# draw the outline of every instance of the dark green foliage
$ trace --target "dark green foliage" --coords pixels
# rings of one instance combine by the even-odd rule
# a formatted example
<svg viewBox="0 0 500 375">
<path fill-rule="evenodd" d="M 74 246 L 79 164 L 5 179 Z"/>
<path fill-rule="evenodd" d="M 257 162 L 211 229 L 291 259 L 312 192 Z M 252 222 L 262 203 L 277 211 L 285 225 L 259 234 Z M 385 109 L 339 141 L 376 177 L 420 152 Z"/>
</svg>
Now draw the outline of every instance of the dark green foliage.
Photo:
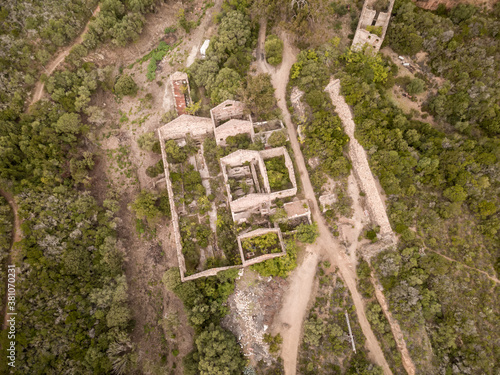
<svg viewBox="0 0 500 375">
<path fill-rule="evenodd" d="M 283 46 L 283 42 L 278 36 L 270 34 L 266 38 L 265 43 L 265 47 L 266 59 L 268 63 L 274 66 L 278 65 L 282 62 Z"/>
<path fill-rule="evenodd" d="M 114 92 L 119 96 L 135 96 L 137 92 L 138 88 L 135 82 L 131 76 L 127 74 L 122 74 L 118 79 L 114 87 Z"/>
<path fill-rule="evenodd" d="M 313 305 L 310 310 L 303 327 L 303 340 L 299 350 L 297 372 L 306 375 L 322 375 L 341 374 L 340 366 L 348 367 L 356 358 L 352 350 L 351 343 L 344 338 L 348 335 L 348 328 L 344 313 L 348 312 L 355 343 L 357 348 L 363 347 L 365 339 L 356 317 L 352 300 L 348 290 L 343 284 L 339 277 L 334 274 L 326 274 L 320 265 L 317 274 L 319 281 L 319 288 Z M 377 368 L 370 363 L 370 369 Z"/>
<path fill-rule="evenodd" d="M 266 168 L 270 186 L 272 191 L 278 191 L 288 189 L 292 187 L 288 169 L 287 169 L 284 156 L 269 158 L 264 161 Z"/>
<path fill-rule="evenodd" d="M 148 167 L 146 170 L 146 175 L 147 175 L 152 178 L 164 173 L 164 166 L 163 161 L 161 158 L 157 163 L 153 165 Z"/>
<path fill-rule="evenodd" d="M 210 45 L 207 51 L 207 55 L 205 60 L 196 60 L 194 64 L 190 67 L 189 73 L 193 78 L 197 86 L 202 86 L 206 88 L 213 104 L 217 104 L 227 99 L 234 99 L 238 96 L 239 89 L 242 85 L 242 79 L 248 71 L 251 60 L 250 48 L 255 44 L 255 39 L 252 35 L 252 27 L 248 16 L 242 12 L 230 10 L 223 15 L 220 24 L 217 36 L 211 39 Z"/>
<path fill-rule="evenodd" d="M 100 207 L 88 193 L 76 193 L 63 186 L 48 190 L 34 189 L 23 194 L 20 204 L 21 214 L 24 218 L 23 229 L 25 235 L 22 252 L 24 263 L 29 265 L 30 272 L 23 273 L 17 284 L 17 312 L 27 318 L 18 322 L 16 373 L 46 373 L 67 371 L 69 362 L 74 372 L 106 373 L 111 371 L 112 365 L 106 353 L 110 343 L 127 334 L 121 330 L 126 329 L 131 315 L 127 306 L 127 284 L 122 272 L 122 255 L 117 246 L 116 234 L 113 229 L 116 225 L 114 218 L 117 202 L 112 199 L 105 200 L 104 207 Z"/>
<path fill-rule="evenodd" d="M 465 129 L 469 124 L 490 134 L 500 133 L 499 110 L 497 100 L 500 90 L 495 84 L 500 64 L 497 29 L 498 29 L 498 18 L 493 14 L 478 11 L 473 5 L 461 4 L 451 10 L 450 19 L 443 15 L 439 15 L 424 11 L 416 7 L 411 1 L 402 0 L 395 3 L 396 17 L 392 17 L 388 33 L 388 39 L 391 46 L 397 53 L 413 55 L 422 50 L 428 53 L 430 66 L 434 74 L 443 77 L 446 81 L 429 101 L 427 108 L 436 118 L 445 120 L 459 129 Z"/>
<path fill-rule="evenodd" d="M 190 324 L 196 329 L 195 350 L 183 359 L 185 374 L 197 374 L 216 375 L 222 373 L 238 375 L 242 373 L 245 363 L 235 337 L 220 327 L 220 320 L 227 313 L 226 300 L 234 290 L 234 281 L 237 275 L 238 270 L 232 270 L 221 272 L 214 276 L 181 283 L 175 274 L 179 270 L 174 268 L 166 272 L 163 280 L 170 289 L 174 291 L 183 302 L 186 310 L 188 311 Z"/>
<path fill-rule="evenodd" d="M 316 222 L 312 224 L 302 224 L 297 227 L 297 239 L 302 242 L 307 243 L 314 243 L 319 234 Z"/>
<path fill-rule="evenodd" d="M 292 66 L 290 79 L 292 85 L 296 85 L 305 92 L 305 100 L 311 109 L 312 114 L 304 126 L 306 139 L 303 151 L 306 158 L 319 157 L 321 161 L 321 170 L 333 177 L 347 175 L 350 170 L 350 163 L 343 155 L 343 148 L 348 141 L 348 137 L 343 131 L 340 119 L 333 113 L 334 109 L 327 93 L 323 91 L 329 75 L 324 62 L 326 57 L 313 50 L 301 52 L 298 57 L 298 62 Z"/>
<path fill-rule="evenodd" d="M 199 358 L 198 367 L 200 375 L 217 375 L 221 374 L 236 375 L 240 375 L 242 369 L 246 362 L 244 358 L 241 354 L 240 348 L 234 336 L 219 326 L 215 326 L 212 322 L 195 340 L 197 350 L 197 354 Z"/>
<path fill-rule="evenodd" d="M 170 209 L 167 190 L 164 190 L 159 194 L 154 193 L 146 190 L 142 190 L 134 202 L 131 206 L 132 209 L 135 213 L 137 218 L 140 219 L 146 218 L 150 223 L 154 223 L 162 216 L 170 217 Z"/>
<path fill-rule="evenodd" d="M 246 87 L 243 94 L 243 101 L 250 110 L 254 120 L 255 121 L 271 120 L 280 117 L 281 112 L 277 105 L 276 99 L 274 94 L 275 92 L 271 82 L 271 76 L 268 74 L 259 74 L 257 75 L 248 75 L 247 78 Z"/>
<path fill-rule="evenodd" d="M 219 208 L 217 212 L 217 242 L 219 247 L 223 250 L 226 257 L 230 263 L 236 265 L 241 263 L 241 256 L 238 247 L 236 237 L 236 232 L 230 211 L 224 208 Z"/>
<path fill-rule="evenodd" d="M 264 277 L 274 276 L 283 277 L 283 278 L 287 277 L 290 272 L 296 268 L 297 264 L 296 262 L 298 249 L 294 239 L 285 241 L 286 255 L 261 262 L 251 266 L 252 269 L 256 271 Z"/>
<path fill-rule="evenodd" d="M 221 151 L 217 146 L 215 139 L 212 137 L 206 137 L 203 144 L 204 152 L 204 156 L 211 176 L 216 176 L 220 173 L 220 169 L 219 160 L 222 155 Z"/>
</svg>

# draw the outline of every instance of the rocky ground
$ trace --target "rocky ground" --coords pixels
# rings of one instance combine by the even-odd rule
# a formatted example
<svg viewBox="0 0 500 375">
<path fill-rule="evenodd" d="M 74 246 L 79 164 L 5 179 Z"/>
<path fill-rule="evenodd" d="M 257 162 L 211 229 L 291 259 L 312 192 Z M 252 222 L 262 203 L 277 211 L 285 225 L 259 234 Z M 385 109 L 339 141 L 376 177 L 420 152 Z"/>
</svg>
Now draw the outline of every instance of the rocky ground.
<svg viewBox="0 0 500 375">
<path fill-rule="evenodd" d="M 283 294 L 288 285 L 287 281 L 281 278 L 263 278 L 255 272 L 249 269 L 240 270 L 240 277 L 237 282 L 235 292 L 229 298 L 228 302 L 230 309 L 230 313 L 223 319 L 223 326 L 233 332 L 238 339 L 242 347 L 245 354 L 254 365 L 262 360 L 268 364 L 274 360 L 272 355 L 269 352 L 269 346 L 265 343 L 263 338 L 265 333 L 270 333 L 269 328 L 272 324 L 275 314 L 279 311 Z"/>
</svg>

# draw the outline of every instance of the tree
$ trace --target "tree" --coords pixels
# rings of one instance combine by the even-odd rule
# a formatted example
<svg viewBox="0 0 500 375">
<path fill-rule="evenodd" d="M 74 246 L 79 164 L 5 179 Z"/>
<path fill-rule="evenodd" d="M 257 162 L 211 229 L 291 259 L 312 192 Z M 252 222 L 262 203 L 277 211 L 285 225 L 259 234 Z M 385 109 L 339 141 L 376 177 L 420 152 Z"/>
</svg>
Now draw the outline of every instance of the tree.
<svg viewBox="0 0 500 375">
<path fill-rule="evenodd" d="M 317 225 L 318 224 L 314 223 L 310 225 L 306 224 L 302 224 L 297 227 L 297 239 L 302 242 L 309 243 L 314 243 L 319 234 L 318 230 Z"/>
<path fill-rule="evenodd" d="M 75 113 L 64 113 L 57 121 L 55 125 L 56 130 L 61 133 L 78 134 L 81 130 L 81 125 L 80 116 Z"/>
<path fill-rule="evenodd" d="M 165 142 L 165 152 L 167 156 L 168 161 L 171 163 L 180 163 L 184 162 L 187 158 L 187 154 L 182 148 L 178 146 L 177 142 L 174 140 L 169 140 Z"/>
<path fill-rule="evenodd" d="M 250 109 L 254 117 L 257 121 L 262 120 L 270 120 L 279 117 L 281 112 L 278 107 L 274 93 L 275 91 L 271 82 L 271 78 L 269 74 L 259 74 L 255 76 L 249 75 L 248 74 L 246 87 L 242 94 L 243 98 L 242 100 L 248 109 Z"/>
<path fill-rule="evenodd" d="M 467 198 L 467 194 L 463 188 L 464 187 L 456 185 L 446 189 L 443 193 L 443 195 L 451 201 L 454 202 L 462 202 Z"/>
<path fill-rule="evenodd" d="M 239 346 L 234 336 L 219 326 L 215 326 L 211 323 L 210 326 L 199 335 L 195 342 L 199 355 L 198 371 L 200 375 L 218 375 L 222 374 L 233 375 L 237 375 L 241 374 L 245 365 L 245 361 L 243 357 Z"/>
<path fill-rule="evenodd" d="M 273 132 L 268 139 L 268 144 L 272 147 L 276 147 L 285 146 L 287 141 L 287 136 L 286 131 L 287 130 L 284 129 Z"/>
<path fill-rule="evenodd" d="M 169 211 L 168 196 L 166 193 L 166 191 L 159 196 L 153 193 L 146 190 L 142 190 L 139 194 L 135 201 L 131 205 L 131 209 L 135 212 L 138 219 L 146 218 L 149 222 L 154 223 L 161 215 L 169 216 Z"/>
<path fill-rule="evenodd" d="M 138 88 L 135 82 L 132 77 L 128 74 L 122 74 L 118 79 L 115 84 L 114 88 L 114 92 L 119 96 L 135 96 L 137 92 Z"/>
<path fill-rule="evenodd" d="M 414 95 L 414 94 L 418 94 L 424 91 L 425 87 L 425 82 L 418 78 L 414 78 L 416 79 L 411 80 L 406 87 L 407 90 L 409 94 Z"/>
<path fill-rule="evenodd" d="M 210 89 L 210 96 L 212 104 L 218 104 L 226 100 L 231 99 L 236 99 L 236 95 L 241 87 L 241 78 L 239 74 L 232 69 L 228 68 L 222 68 L 219 72 L 217 76 L 213 85 Z"/>
<path fill-rule="evenodd" d="M 283 46 L 284 46 L 283 42 L 280 38 L 272 34 L 266 37 L 265 46 L 266 59 L 268 63 L 274 66 L 278 65 L 282 62 Z"/>
</svg>

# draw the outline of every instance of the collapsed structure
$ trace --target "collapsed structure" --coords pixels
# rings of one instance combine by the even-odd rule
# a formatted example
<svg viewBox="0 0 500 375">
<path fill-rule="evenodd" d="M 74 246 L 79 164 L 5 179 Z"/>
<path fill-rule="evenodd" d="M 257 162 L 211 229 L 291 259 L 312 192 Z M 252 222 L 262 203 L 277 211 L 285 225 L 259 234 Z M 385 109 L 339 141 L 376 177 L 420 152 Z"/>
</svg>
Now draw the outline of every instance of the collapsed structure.
<svg viewBox="0 0 500 375">
<path fill-rule="evenodd" d="M 386 34 L 389 23 L 392 10 L 394 4 L 394 0 L 387 0 L 384 5 L 383 0 L 366 0 L 363 6 L 357 28 L 352 43 L 352 49 L 356 51 L 362 49 L 365 45 L 369 46 L 368 50 L 372 51 L 375 55 L 379 51 Z M 378 4 L 383 3 L 381 6 Z"/>
<path fill-rule="evenodd" d="M 271 225 L 268 218 L 276 209 L 273 205 L 276 199 L 294 197 L 297 192 L 297 184 L 292 160 L 285 147 L 270 148 L 267 142 L 272 133 L 285 129 L 280 120 L 254 123 L 241 102 L 228 100 L 210 110 L 211 118 L 200 117 L 183 114 L 158 129 L 172 219 L 174 236 L 182 281 L 213 275 L 230 268 L 243 267 L 286 254 L 282 233 L 278 224 Z M 252 142 L 257 141 L 265 148 L 260 150 L 239 149 L 219 159 L 220 174 L 210 173 L 204 151 L 205 139 L 213 137 L 218 148 L 226 147 L 229 137 L 240 137 L 246 134 Z M 221 218 L 221 209 L 229 211 L 233 222 L 241 225 L 234 242 L 235 250 L 234 264 L 227 265 L 227 254 L 220 249 L 219 227 Z M 180 148 L 190 144 L 191 153 L 183 163 L 169 161 L 166 141 L 172 148 L 172 141 Z M 185 239 L 186 232 L 191 233 L 210 227 L 212 241 L 201 241 L 197 238 Z M 204 190 L 200 196 L 192 192 L 178 181 L 184 176 L 195 181 L 198 175 L 202 183 L 189 188 L 194 191 Z M 291 215 L 305 217 L 310 221 L 310 212 L 307 204 L 301 203 L 304 209 L 300 210 L 293 206 L 287 206 Z M 187 247 L 196 246 L 194 253 L 199 252 L 199 258 L 193 262 L 193 251 Z M 225 192 L 224 201 L 218 201 L 214 196 Z M 205 207 L 200 215 L 201 202 L 205 202 Z M 206 197 L 212 197 L 211 204 Z M 186 265 L 191 262 L 189 269 Z"/>
</svg>

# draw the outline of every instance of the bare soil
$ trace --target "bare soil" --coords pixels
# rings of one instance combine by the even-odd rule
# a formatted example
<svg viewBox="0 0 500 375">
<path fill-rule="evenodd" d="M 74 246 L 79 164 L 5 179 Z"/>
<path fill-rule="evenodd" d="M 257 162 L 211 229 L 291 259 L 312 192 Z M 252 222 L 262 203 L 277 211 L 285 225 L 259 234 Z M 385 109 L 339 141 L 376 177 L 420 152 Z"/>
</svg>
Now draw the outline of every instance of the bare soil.
<svg viewBox="0 0 500 375">
<path fill-rule="evenodd" d="M 303 186 L 304 194 L 310 205 L 314 220 L 318 223 L 319 235 L 313 248 L 316 260 L 322 255 L 339 268 L 342 277 L 348 287 L 351 294 L 362 330 L 366 338 L 366 346 L 369 358 L 382 367 L 385 374 L 392 374 L 378 342 L 365 315 L 364 305 L 356 286 L 356 279 L 355 268 L 341 249 L 339 242 L 331 233 L 320 212 L 297 137 L 297 132 L 287 108 L 285 96 L 289 72 L 296 59 L 298 51 L 292 47 L 289 38 L 283 32 L 280 36 L 284 43 L 283 60 L 278 68 L 270 68 L 264 60 L 258 60 L 258 66 L 261 71 L 270 73 L 279 107 L 282 111 L 284 121 L 287 127 L 298 170 Z M 296 373 L 297 348 L 300 343 L 300 334 L 288 334 L 286 344 L 284 339 L 282 354 L 287 375 Z M 312 282 L 308 292 L 302 289 L 302 282 L 291 283 L 288 295 L 301 295 L 305 293 L 308 302 L 311 295 Z M 301 319 L 301 326 L 307 306 L 295 305 L 294 309 L 305 311 L 297 316 L 296 320 Z M 300 267 L 294 274 L 300 274 Z M 303 269 L 310 270 L 309 266 Z"/>
<path fill-rule="evenodd" d="M 270 334 L 275 315 L 279 311 L 283 294 L 289 285 L 289 281 L 281 278 L 264 278 L 248 268 L 240 270 L 240 276 L 237 280 L 234 293 L 229 297 L 228 304 L 230 308 L 230 312 L 224 319 L 222 325 L 231 331 L 237 337 L 244 352 L 254 366 L 261 360 L 270 365 L 274 360 L 274 356 L 270 353 L 268 344 L 264 342 L 263 337 L 266 332 Z"/>
<path fill-rule="evenodd" d="M 302 326 L 308 310 L 309 302 L 315 297 L 312 292 L 314 284 L 314 277 L 316 273 L 316 268 L 319 261 L 319 248 L 315 245 L 311 245 L 306 248 L 304 258 L 288 278 L 289 280 L 289 286 L 283 297 L 283 302 L 281 309 L 273 326 L 273 330 L 274 334 L 280 333 L 283 339 L 281 355 L 284 361 L 285 375 L 292 375 L 296 374 L 298 349 L 301 342 L 302 334 Z"/>
<path fill-rule="evenodd" d="M 182 374 L 181 359 L 192 350 L 194 332 L 189 325 L 182 303 L 174 294 L 166 290 L 161 282 L 162 275 L 167 269 L 178 265 L 171 222 L 163 219 L 153 223 L 137 223 L 135 213 L 129 208 L 141 189 L 157 191 L 165 188 L 165 184 L 157 181 L 162 177 L 151 178 L 145 174 L 146 169 L 161 159 L 160 155 L 139 149 L 137 141 L 141 135 L 155 130 L 162 125 L 161 117 L 164 113 L 173 108 L 168 80 L 170 74 L 184 67 L 188 52 L 199 45 L 207 34 L 206 30 L 194 30 L 187 36 L 181 28 L 175 33 L 180 45 L 166 55 L 156 71 L 156 79 L 148 82 L 146 75 L 148 61 L 141 64 L 130 65 L 156 47 L 163 37 L 165 28 L 177 24 L 175 16 L 182 3 L 159 5 L 156 13 L 148 15 L 144 30 L 137 42 L 130 46 L 122 48 L 110 46 L 104 46 L 88 56 L 87 60 L 103 66 L 112 61 L 117 75 L 119 66 L 132 77 L 140 89 L 135 97 L 116 98 L 111 92 L 100 91 L 93 96 L 91 105 L 99 106 L 105 114 L 106 125 L 94 131 L 89 140 L 96 155 L 96 162 L 92 175 L 91 191 L 100 201 L 104 200 L 108 190 L 116 190 L 120 195 L 120 210 L 118 214 L 122 221 L 118 229 L 119 240 L 126 255 L 125 272 L 129 287 L 129 304 L 132 310 L 134 326 L 131 336 L 138 355 L 137 371 L 142 374 Z M 204 28 L 210 23 L 212 13 L 223 3 L 218 0 L 216 6 L 207 10 L 201 24 Z M 201 9 L 202 0 L 192 5 L 196 9 Z M 175 323 L 172 327 L 168 322 L 172 317 Z"/>
</svg>

